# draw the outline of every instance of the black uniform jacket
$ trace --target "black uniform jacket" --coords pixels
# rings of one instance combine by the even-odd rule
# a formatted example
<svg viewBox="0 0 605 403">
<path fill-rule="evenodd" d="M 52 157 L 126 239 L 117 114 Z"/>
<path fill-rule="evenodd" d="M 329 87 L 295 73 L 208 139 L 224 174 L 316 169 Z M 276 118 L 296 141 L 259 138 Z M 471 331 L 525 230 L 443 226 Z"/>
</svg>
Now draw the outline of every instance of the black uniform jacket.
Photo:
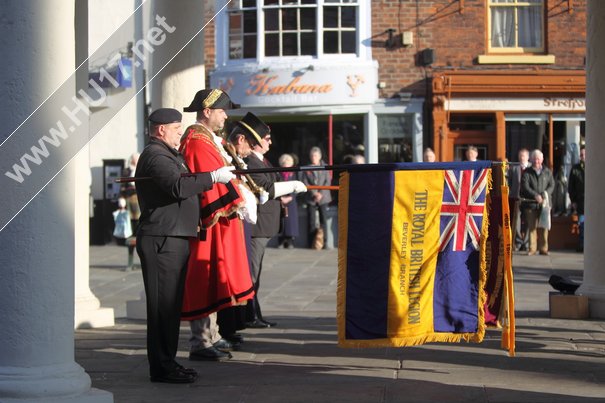
<svg viewBox="0 0 605 403">
<path fill-rule="evenodd" d="M 279 177 L 277 173 L 258 173 L 250 175 L 256 184 L 261 187 L 269 193 L 269 199 L 266 203 L 258 205 L 257 216 L 257 223 L 252 226 L 252 237 L 264 237 L 269 238 L 278 234 L 280 230 L 281 216 L 281 201 L 274 199 L 274 183 L 279 181 Z M 262 161 L 253 152 L 246 160 L 249 169 L 267 168 L 271 164 L 267 161 Z"/>
<path fill-rule="evenodd" d="M 200 204 L 197 194 L 213 187 L 210 173 L 181 178 L 181 173 L 190 172 L 181 154 L 157 138 L 152 138 L 141 154 L 137 166 L 135 177 L 149 177 L 153 179 L 136 181 L 136 186 L 141 212 L 137 234 L 142 235 L 165 236 L 181 236 L 192 237 L 196 236 L 200 213 L 199 209 Z"/>
</svg>

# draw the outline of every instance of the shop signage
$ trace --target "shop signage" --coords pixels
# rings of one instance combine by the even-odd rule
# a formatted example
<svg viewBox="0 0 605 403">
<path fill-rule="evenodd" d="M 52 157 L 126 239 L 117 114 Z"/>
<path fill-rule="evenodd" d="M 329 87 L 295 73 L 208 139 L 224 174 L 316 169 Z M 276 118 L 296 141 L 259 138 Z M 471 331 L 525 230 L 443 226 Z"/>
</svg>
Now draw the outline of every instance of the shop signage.
<svg viewBox="0 0 605 403">
<path fill-rule="evenodd" d="M 320 71 L 308 68 L 268 71 L 256 71 L 251 73 L 243 71 L 215 71 L 211 77 L 211 87 L 220 88 L 227 92 L 234 101 L 246 107 L 265 106 L 290 106 L 321 105 L 372 104 L 377 100 L 377 70 L 372 66 L 361 67 L 343 66 L 322 66 Z"/>
<path fill-rule="evenodd" d="M 585 99 L 581 98 L 546 97 L 540 98 L 455 98 L 446 103 L 446 109 L 450 111 L 510 111 L 519 112 L 523 111 L 532 112 L 585 112 L 586 108 Z"/>
</svg>

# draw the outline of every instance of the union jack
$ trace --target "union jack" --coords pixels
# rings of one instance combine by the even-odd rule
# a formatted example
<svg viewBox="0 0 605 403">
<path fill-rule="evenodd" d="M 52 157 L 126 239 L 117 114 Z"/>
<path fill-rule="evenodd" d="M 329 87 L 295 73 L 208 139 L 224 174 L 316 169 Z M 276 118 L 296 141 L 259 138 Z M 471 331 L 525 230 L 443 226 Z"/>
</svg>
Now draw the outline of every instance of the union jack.
<svg viewBox="0 0 605 403">
<path fill-rule="evenodd" d="M 477 172 L 473 170 L 465 170 L 457 171 L 445 170 L 445 183 L 443 200 L 441 208 L 441 220 L 440 251 L 444 251 L 453 238 L 452 251 L 465 251 L 469 236 L 473 249 L 478 250 L 485 202 L 485 195 L 488 169 L 483 169 Z"/>
</svg>

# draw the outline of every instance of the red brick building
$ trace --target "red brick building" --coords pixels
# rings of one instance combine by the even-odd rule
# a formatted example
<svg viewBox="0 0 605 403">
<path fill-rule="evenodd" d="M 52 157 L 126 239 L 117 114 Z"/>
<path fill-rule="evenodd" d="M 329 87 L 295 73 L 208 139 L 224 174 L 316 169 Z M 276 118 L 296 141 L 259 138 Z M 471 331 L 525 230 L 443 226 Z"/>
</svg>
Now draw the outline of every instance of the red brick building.
<svg viewBox="0 0 605 403">
<path fill-rule="evenodd" d="M 276 128 L 288 134 L 277 146 L 279 151 L 292 150 L 303 156 L 311 144 L 320 144 L 336 164 L 347 154 L 363 149 L 370 162 L 421 160 L 421 149 L 428 146 L 434 148 L 440 161 L 463 159 L 463 150 L 469 143 L 478 146 L 482 158 L 515 160 L 519 147 L 542 148 L 550 166 L 564 165 L 566 170 L 577 158 L 578 145 L 584 133 L 585 49 L 586 1 L 535 0 L 502 2 L 495 0 L 388 1 L 336 0 L 232 0 L 206 29 L 206 63 L 210 85 L 222 86 L 247 108 L 260 114 Z M 300 97 L 298 84 L 311 88 L 331 86 L 331 94 Z M 242 95 L 251 92 L 250 83 L 260 81 L 268 86 L 264 95 L 254 97 Z M 351 36 L 355 39 L 351 48 L 329 48 L 335 39 L 342 46 Z M 227 2 L 221 0 L 207 10 L 208 19 Z M 336 91 L 336 84 L 348 81 L 348 85 Z"/>
</svg>

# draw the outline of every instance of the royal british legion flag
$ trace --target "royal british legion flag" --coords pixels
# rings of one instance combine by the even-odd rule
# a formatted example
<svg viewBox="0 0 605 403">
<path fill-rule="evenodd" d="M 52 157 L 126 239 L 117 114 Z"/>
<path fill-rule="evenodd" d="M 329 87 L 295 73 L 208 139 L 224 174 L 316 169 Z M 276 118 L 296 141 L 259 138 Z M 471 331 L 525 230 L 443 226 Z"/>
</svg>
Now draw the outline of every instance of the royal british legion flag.
<svg viewBox="0 0 605 403">
<path fill-rule="evenodd" d="M 482 341 L 485 328 L 483 317 L 485 270 L 485 243 L 488 226 L 486 202 L 491 178 L 491 162 L 484 161 L 471 163 L 419 163 L 381 164 L 351 169 L 341 175 L 339 199 L 339 255 L 338 310 L 339 344 L 346 347 L 404 346 L 434 341 Z"/>
</svg>

